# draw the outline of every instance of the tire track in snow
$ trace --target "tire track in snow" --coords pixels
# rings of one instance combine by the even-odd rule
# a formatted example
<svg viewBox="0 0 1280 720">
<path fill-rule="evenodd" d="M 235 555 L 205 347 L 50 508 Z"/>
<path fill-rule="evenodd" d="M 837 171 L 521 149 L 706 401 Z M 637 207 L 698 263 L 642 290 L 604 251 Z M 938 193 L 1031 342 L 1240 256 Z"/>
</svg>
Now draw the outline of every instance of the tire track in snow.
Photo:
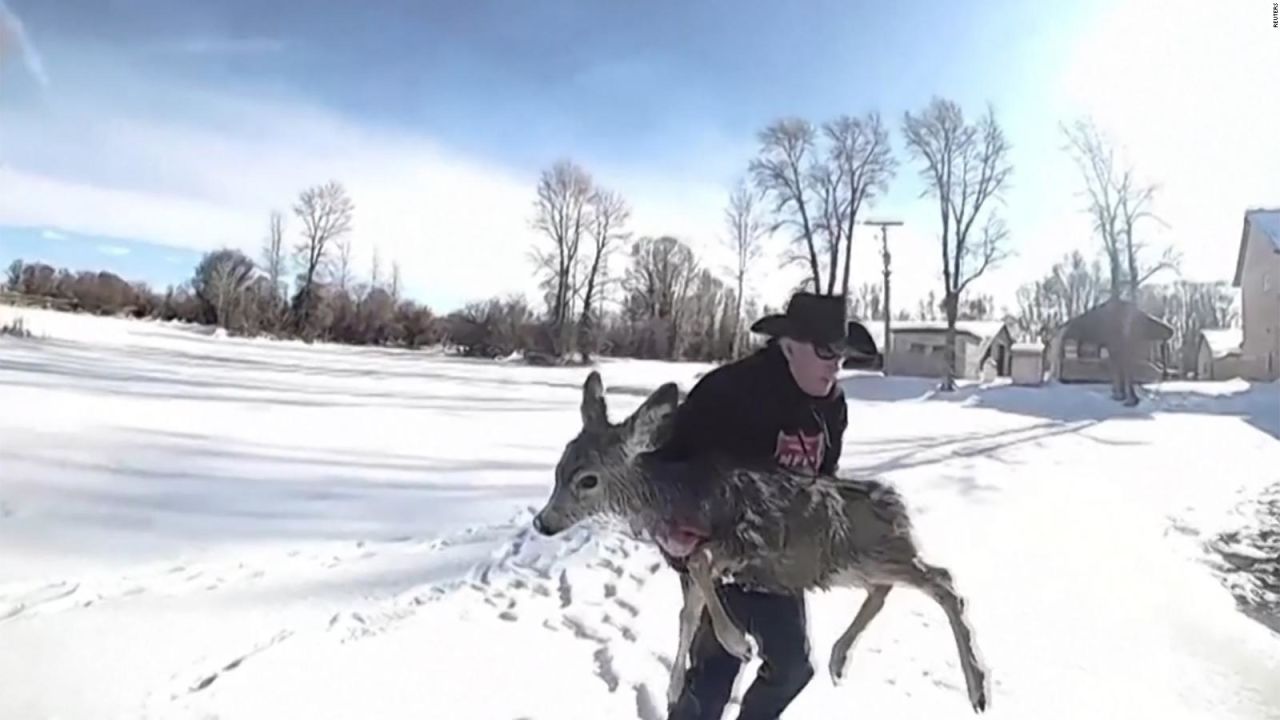
<svg viewBox="0 0 1280 720">
<path fill-rule="evenodd" d="M 228 561 L 164 563 L 160 568 L 143 567 L 137 572 L 131 572 L 112 577 L 88 577 L 75 580 L 65 579 L 37 584 L 29 589 L 0 595 L 0 623 L 30 616 L 66 611 L 148 594 L 167 596 L 216 591 L 267 579 L 269 568 L 291 572 L 299 566 L 331 569 L 350 562 L 368 560 L 378 556 L 378 551 L 362 540 L 352 544 L 353 550 L 307 554 L 297 550 L 261 556 L 249 561 Z M 420 552 L 435 552 L 457 542 L 454 537 L 420 540 Z M 380 543 L 388 545 L 402 545 L 413 538 L 394 538 Z"/>
<path fill-rule="evenodd" d="M 80 590 L 82 585 L 78 582 L 59 581 L 40 586 L 32 590 L 20 593 L 11 601 L 11 605 L 6 609 L 0 609 L 0 623 L 42 611 L 52 605 L 56 609 L 62 606 L 73 606 L 77 603 L 73 600 L 69 603 L 58 602 L 75 596 Z M 1 599 L 10 600 L 6 597 Z M 92 600 L 86 602 L 91 604 Z"/>
</svg>

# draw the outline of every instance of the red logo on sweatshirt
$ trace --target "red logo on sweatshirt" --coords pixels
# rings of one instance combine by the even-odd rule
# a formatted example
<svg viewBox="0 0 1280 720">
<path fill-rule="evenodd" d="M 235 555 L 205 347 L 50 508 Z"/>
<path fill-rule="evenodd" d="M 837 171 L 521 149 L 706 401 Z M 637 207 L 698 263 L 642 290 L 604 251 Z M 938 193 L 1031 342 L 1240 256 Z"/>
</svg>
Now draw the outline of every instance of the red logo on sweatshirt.
<svg viewBox="0 0 1280 720">
<path fill-rule="evenodd" d="M 825 456 L 825 438 L 821 432 L 810 434 L 799 432 L 791 435 L 779 430 L 775 452 L 775 458 L 779 465 L 789 468 L 804 468 L 815 471 L 820 467 Z"/>
</svg>

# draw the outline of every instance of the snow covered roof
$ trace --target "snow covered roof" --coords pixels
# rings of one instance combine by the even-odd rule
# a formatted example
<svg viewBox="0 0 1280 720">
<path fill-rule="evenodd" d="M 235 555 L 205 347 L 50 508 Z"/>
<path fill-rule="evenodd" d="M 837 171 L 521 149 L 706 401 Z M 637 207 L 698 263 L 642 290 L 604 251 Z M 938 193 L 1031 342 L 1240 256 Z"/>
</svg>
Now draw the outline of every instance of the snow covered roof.
<svg viewBox="0 0 1280 720">
<path fill-rule="evenodd" d="M 1006 327 L 1006 323 L 999 321 L 975 321 L 957 320 L 956 325 L 957 331 L 973 336 L 982 341 L 988 341 L 996 336 Z M 893 321 L 891 325 L 891 332 L 945 332 L 947 327 L 945 319 L 938 321 Z"/>
<path fill-rule="evenodd" d="M 1115 298 L 1109 299 L 1060 324 L 1054 332 L 1054 342 L 1059 344 L 1067 340 L 1081 341 L 1095 343 L 1103 342 L 1119 314 L 1130 309 L 1136 310 L 1140 325 L 1139 329 L 1143 338 L 1149 341 L 1167 341 L 1173 336 L 1173 329 L 1169 324 L 1136 307 L 1131 301 Z"/>
<path fill-rule="evenodd" d="M 1233 284 L 1236 288 L 1241 285 L 1249 237 L 1252 229 L 1257 230 L 1259 236 L 1269 241 L 1274 251 L 1280 254 L 1280 207 L 1271 209 L 1254 209 L 1246 211 L 1238 254 L 1237 266 Z"/>
<path fill-rule="evenodd" d="M 1226 328 L 1222 329 L 1201 329 L 1201 336 L 1210 349 L 1213 358 L 1222 358 L 1234 352 L 1240 352 L 1242 345 L 1243 337 L 1241 328 Z"/>
</svg>

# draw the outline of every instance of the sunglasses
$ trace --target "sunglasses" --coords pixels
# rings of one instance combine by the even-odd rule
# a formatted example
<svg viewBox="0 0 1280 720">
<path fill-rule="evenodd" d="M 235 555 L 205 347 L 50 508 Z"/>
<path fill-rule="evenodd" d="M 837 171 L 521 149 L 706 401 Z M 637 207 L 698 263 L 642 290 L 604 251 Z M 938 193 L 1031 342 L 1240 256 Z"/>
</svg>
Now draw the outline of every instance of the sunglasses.
<svg viewBox="0 0 1280 720">
<path fill-rule="evenodd" d="M 822 344 L 814 344 L 813 347 L 816 357 L 822 360 L 832 360 L 838 358 L 839 354 L 835 349 L 828 345 Z"/>
</svg>

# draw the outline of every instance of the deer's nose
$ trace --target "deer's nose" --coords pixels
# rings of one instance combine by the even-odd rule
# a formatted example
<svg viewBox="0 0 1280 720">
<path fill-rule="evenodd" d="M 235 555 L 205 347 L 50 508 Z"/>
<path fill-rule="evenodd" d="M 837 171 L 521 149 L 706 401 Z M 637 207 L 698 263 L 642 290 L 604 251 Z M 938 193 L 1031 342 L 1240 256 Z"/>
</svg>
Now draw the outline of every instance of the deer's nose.
<svg viewBox="0 0 1280 720">
<path fill-rule="evenodd" d="M 533 528 L 541 534 L 546 535 L 550 534 L 548 531 L 540 513 L 535 515 L 532 521 Z"/>
</svg>

